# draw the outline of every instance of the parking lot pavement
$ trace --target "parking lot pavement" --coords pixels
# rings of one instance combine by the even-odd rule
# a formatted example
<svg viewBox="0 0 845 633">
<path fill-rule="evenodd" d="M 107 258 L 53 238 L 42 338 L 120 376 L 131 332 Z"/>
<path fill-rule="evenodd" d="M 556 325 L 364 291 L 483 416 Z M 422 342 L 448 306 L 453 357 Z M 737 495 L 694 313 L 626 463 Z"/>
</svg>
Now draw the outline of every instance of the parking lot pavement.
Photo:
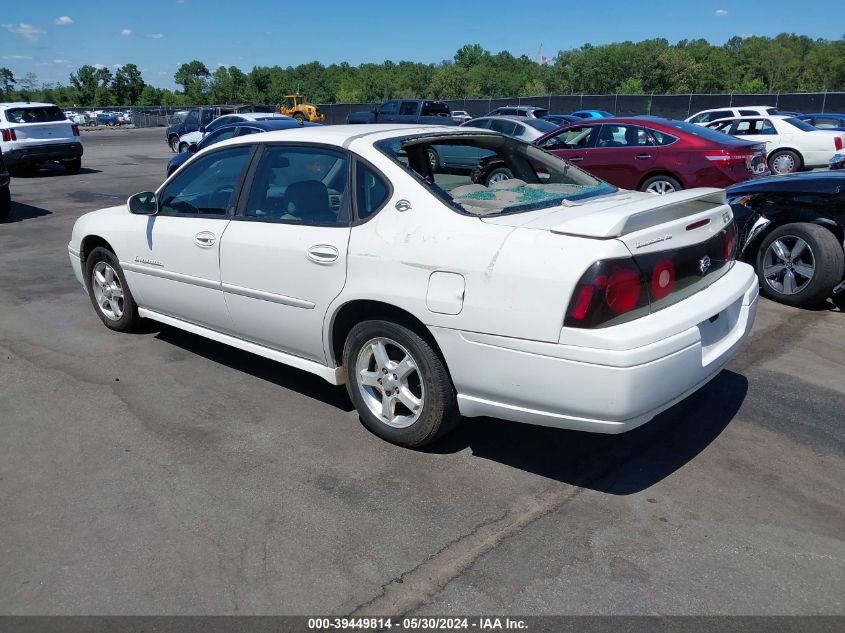
<svg viewBox="0 0 845 633">
<path fill-rule="evenodd" d="M 845 614 L 845 495 L 845 324 L 841 310 L 799 311 L 763 301 L 748 348 L 708 386 L 642 428 L 620 436 L 598 436 L 481 419 L 465 420 L 456 433 L 424 453 L 393 447 L 366 432 L 343 392 L 310 375 L 153 323 L 143 334 L 123 335 L 104 329 L 70 270 L 66 249 L 73 221 L 85 211 L 121 203 L 133 192 L 157 188 L 169 155 L 161 129 L 86 132 L 82 174 L 67 176 L 59 169 L 12 181 L 13 214 L 0 233 L 0 614 L 129 614 L 476 613 Z"/>
</svg>

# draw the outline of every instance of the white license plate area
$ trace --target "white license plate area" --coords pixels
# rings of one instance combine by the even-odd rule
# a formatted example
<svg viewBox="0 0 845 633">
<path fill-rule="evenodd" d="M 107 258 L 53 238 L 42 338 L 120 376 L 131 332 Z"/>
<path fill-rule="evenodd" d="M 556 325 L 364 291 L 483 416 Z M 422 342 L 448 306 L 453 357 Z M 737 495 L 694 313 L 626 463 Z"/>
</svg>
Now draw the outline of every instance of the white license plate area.
<svg viewBox="0 0 845 633">
<path fill-rule="evenodd" d="M 705 366 L 711 363 L 733 344 L 733 338 L 729 335 L 735 330 L 738 320 L 741 307 L 741 300 L 698 324 L 702 355 L 702 365 Z"/>
</svg>

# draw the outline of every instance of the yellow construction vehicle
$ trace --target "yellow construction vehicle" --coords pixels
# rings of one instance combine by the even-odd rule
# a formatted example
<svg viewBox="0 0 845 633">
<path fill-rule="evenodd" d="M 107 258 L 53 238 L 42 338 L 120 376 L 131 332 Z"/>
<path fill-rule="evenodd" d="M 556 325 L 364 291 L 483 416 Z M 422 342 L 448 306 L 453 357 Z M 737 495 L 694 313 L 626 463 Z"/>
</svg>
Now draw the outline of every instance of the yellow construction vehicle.
<svg viewBox="0 0 845 633">
<path fill-rule="evenodd" d="M 291 95 L 285 95 L 284 101 L 278 105 L 278 112 L 285 115 L 291 116 L 301 123 L 306 121 L 313 122 L 321 122 L 325 121 L 325 115 L 315 106 L 306 102 L 305 97 L 300 94 L 293 94 Z"/>
</svg>

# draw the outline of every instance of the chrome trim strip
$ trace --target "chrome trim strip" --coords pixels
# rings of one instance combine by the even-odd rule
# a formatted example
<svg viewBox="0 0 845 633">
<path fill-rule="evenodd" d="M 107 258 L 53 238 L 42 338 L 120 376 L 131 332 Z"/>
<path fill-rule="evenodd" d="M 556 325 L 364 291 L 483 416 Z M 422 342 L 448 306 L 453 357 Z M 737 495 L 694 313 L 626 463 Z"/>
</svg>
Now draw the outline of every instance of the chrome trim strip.
<svg viewBox="0 0 845 633">
<path fill-rule="evenodd" d="M 280 304 L 305 309 L 315 309 L 315 303 L 305 300 L 253 289 L 246 288 L 230 284 L 222 283 L 222 289 L 224 292 L 236 295 Z"/>
<path fill-rule="evenodd" d="M 220 290 L 222 284 L 218 281 L 201 278 L 165 270 L 145 265 L 140 265 L 128 262 L 121 262 L 121 267 L 127 271 L 158 277 L 182 283 L 194 285 L 205 288 Z"/>
</svg>

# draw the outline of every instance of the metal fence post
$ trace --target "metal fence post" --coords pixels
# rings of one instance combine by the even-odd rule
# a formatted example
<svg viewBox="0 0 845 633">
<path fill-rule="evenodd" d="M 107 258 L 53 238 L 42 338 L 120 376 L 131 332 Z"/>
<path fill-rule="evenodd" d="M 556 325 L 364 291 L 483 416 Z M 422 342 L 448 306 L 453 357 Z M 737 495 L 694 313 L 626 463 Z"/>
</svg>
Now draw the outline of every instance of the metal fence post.
<svg viewBox="0 0 845 633">
<path fill-rule="evenodd" d="M 691 109 L 692 93 L 690 93 L 689 98 L 688 104 L 688 108 L 687 117 L 690 117 L 691 115 Z"/>
<path fill-rule="evenodd" d="M 823 94 L 823 99 L 821 109 L 821 113 L 825 113 L 825 108 L 827 91 L 825 90 Z"/>
<path fill-rule="evenodd" d="M 729 106 L 730 108 L 732 105 L 733 93 L 730 93 Z"/>
</svg>

